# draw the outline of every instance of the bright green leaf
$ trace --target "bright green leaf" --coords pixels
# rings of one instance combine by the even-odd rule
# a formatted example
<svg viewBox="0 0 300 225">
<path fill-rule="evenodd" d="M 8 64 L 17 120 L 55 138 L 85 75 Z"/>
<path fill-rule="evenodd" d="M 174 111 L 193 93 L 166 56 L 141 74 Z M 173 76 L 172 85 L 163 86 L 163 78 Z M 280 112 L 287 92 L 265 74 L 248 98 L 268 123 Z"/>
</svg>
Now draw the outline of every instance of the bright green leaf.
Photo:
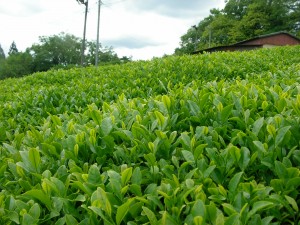
<svg viewBox="0 0 300 225">
<path fill-rule="evenodd" d="M 130 167 L 128 168 L 123 171 L 122 170 L 121 177 L 122 186 L 125 186 L 131 178 L 132 174 L 132 167 Z"/>
<path fill-rule="evenodd" d="M 117 225 L 120 225 L 122 221 L 128 212 L 131 204 L 134 199 L 128 199 L 125 203 L 120 206 L 118 206 L 116 215 L 116 219 Z"/>
</svg>

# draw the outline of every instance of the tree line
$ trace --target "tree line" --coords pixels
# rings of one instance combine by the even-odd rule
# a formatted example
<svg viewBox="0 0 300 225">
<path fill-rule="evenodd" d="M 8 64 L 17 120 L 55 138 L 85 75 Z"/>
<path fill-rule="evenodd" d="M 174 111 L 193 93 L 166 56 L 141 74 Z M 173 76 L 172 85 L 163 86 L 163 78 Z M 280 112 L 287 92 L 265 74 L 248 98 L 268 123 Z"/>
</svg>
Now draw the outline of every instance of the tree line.
<svg viewBox="0 0 300 225">
<path fill-rule="evenodd" d="M 46 71 L 50 69 L 66 69 L 80 66 L 81 54 L 80 56 L 82 40 L 74 35 L 63 33 L 60 34 L 51 36 L 43 36 L 39 37 L 39 43 L 34 44 L 23 52 L 18 51 L 16 43 L 12 42 L 7 56 L 6 56 L 0 44 L 0 79 L 11 77 L 19 77 L 37 72 Z M 126 56 L 119 58 L 117 54 L 114 51 L 112 47 L 104 47 L 100 45 L 98 56 L 100 65 L 107 64 L 117 64 L 131 61 L 131 57 Z M 96 42 L 92 41 L 88 41 L 86 44 L 85 57 L 85 65 L 93 65 L 95 62 Z"/>
<path fill-rule="evenodd" d="M 182 36 L 181 37 L 180 47 L 175 49 L 175 54 L 181 54 L 190 53 L 196 50 L 222 45 L 226 45 L 231 44 L 260 35 L 281 31 L 286 31 L 296 36 L 300 37 L 300 0 L 227 0 L 223 10 L 215 9 L 210 10 L 209 16 L 200 21 L 198 24 L 188 29 L 187 33 Z"/>
</svg>

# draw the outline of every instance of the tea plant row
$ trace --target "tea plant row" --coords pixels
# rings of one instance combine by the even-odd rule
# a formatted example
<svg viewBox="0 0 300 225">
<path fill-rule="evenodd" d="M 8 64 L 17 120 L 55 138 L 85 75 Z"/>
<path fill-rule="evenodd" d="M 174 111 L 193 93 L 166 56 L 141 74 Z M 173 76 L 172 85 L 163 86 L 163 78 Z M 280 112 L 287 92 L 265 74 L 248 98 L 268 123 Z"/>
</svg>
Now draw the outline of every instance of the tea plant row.
<svg viewBox="0 0 300 225">
<path fill-rule="evenodd" d="M 299 47 L 286 47 L 275 49 L 241 53 L 220 53 L 208 55 L 176 57 L 127 64 L 122 66 L 109 66 L 98 69 L 91 68 L 35 74 L 26 78 L 2 81 L 0 90 L 6 92 L 1 96 L 0 197 L 0 224 L 198 224 L 295 224 L 299 223 L 300 183 L 300 152 L 299 148 L 300 132 L 300 78 Z"/>
</svg>

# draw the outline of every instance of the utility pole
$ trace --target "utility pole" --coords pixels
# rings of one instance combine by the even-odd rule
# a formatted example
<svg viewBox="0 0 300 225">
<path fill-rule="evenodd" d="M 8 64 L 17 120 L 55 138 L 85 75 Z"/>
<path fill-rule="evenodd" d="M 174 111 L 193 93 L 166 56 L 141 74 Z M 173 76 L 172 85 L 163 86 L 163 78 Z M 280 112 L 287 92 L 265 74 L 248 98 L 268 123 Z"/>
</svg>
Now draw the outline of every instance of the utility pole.
<svg viewBox="0 0 300 225">
<path fill-rule="evenodd" d="M 195 52 L 197 50 L 198 38 L 198 29 L 196 25 L 191 26 L 194 28 L 196 33 L 195 37 L 194 50 Z"/>
<path fill-rule="evenodd" d="M 99 35 L 100 19 L 100 14 L 101 4 L 102 4 L 101 0 L 98 0 L 98 17 L 97 32 L 97 38 L 96 49 L 95 64 L 96 68 L 98 66 L 99 56 Z"/>
<path fill-rule="evenodd" d="M 211 40 L 212 36 L 211 25 L 209 25 L 208 29 L 209 27 L 209 49 L 211 46 Z"/>
<path fill-rule="evenodd" d="M 84 25 L 83 38 L 81 52 L 81 64 L 83 67 L 84 63 L 84 54 L 85 50 L 86 34 L 86 25 L 87 21 L 88 5 L 88 0 L 85 1 L 87 2 L 82 1 L 84 0 L 78 0 L 83 4 L 84 4 L 86 8 L 85 11 L 85 18 Z"/>
</svg>

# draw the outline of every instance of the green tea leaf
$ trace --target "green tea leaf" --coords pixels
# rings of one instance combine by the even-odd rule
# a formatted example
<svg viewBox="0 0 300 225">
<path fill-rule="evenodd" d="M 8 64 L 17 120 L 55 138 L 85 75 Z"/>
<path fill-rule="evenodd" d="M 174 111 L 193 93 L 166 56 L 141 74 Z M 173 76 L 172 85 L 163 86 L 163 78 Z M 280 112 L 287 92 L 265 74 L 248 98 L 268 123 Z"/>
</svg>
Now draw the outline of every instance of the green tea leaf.
<svg viewBox="0 0 300 225">
<path fill-rule="evenodd" d="M 202 145 L 198 145 L 194 151 L 194 156 L 195 160 L 199 159 L 202 154 L 205 147 L 207 147 L 207 144 L 200 144 Z"/>
<path fill-rule="evenodd" d="M 158 222 L 158 224 L 163 225 L 172 225 L 177 224 L 177 223 L 172 216 L 169 215 L 167 211 L 163 211 L 161 220 Z"/>
<path fill-rule="evenodd" d="M 4 148 L 9 151 L 10 155 L 11 153 L 12 155 L 17 153 L 18 152 L 17 149 L 16 149 L 12 146 L 6 143 L 2 143 Z"/>
<path fill-rule="evenodd" d="M 185 150 L 182 150 L 181 152 L 184 158 L 187 162 L 194 162 L 195 161 L 194 158 L 193 154 L 189 151 Z"/>
<path fill-rule="evenodd" d="M 241 155 L 239 163 L 239 166 L 243 172 L 246 169 L 249 164 L 250 160 L 250 152 L 248 148 L 244 147 L 242 147 L 241 150 Z"/>
<path fill-rule="evenodd" d="M 287 171 L 284 165 L 280 162 L 279 161 L 275 161 L 275 169 L 276 173 L 279 178 L 283 179 L 287 178 Z"/>
<path fill-rule="evenodd" d="M 224 107 L 221 112 L 221 119 L 222 123 L 223 123 L 227 122 L 228 118 L 232 112 L 233 105 L 229 105 L 225 107 Z"/>
<path fill-rule="evenodd" d="M 230 216 L 238 214 L 237 213 L 237 212 L 235 208 L 230 204 L 226 203 L 223 203 L 222 205 L 226 214 Z"/>
<path fill-rule="evenodd" d="M 216 165 L 211 165 L 213 166 L 209 166 L 203 173 L 203 177 L 205 178 L 209 177 L 212 172 L 213 172 L 216 167 Z"/>
<path fill-rule="evenodd" d="M 133 173 L 131 179 L 131 183 L 134 184 L 140 185 L 142 182 L 142 174 L 139 167 L 136 167 L 133 171 Z"/>
<path fill-rule="evenodd" d="M 131 204 L 134 199 L 128 199 L 126 202 L 117 208 L 116 219 L 117 225 L 120 225 L 122 221 L 128 212 Z"/>
<path fill-rule="evenodd" d="M 35 219 L 30 215 L 26 213 L 23 215 L 22 225 L 31 225 L 36 223 Z"/>
<path fill-rule="evenodd" d="M 41 212 L 39 204 L 35 203 L 30 209 L 28 213 L 36 220 L 38 220 L 40 216 Z"/>
<path fill-rule="evenodd" d="M 144 155 L 144 157 L 151 166 L 154 166 L 156 163 L 156 158 L 154 154 L 153 153 L 149 153 L 149 154 Z"/>
<path fill-rule="evenodd" d="M 277 134 L 275 138 L 275 145 L 278 146 L 281 144 L 284 139 L 285 136 L 288 131 L 290 130 L 291 126 L 287 126 L 280 128 L 277 132 Z"/>
<path fill-rule="evenodd" d="M 195 225 L 202 225 L 204 221 L 203 217 L 199 216 L 194 217 L 194 221 L 193 219 Z"/>
<path fill-rule="evenodd" d="M 285 195 L 285 197 L 286 199 L 296 212 L 300 211 L 299 210 L 299 208 L 295 199 L 294 199 L 289 196 Z"/>
<path fill-rule="evenodd" d="M 252 208 L 247 215 L 246 220 L 247 221 L 254 215 L 258 212 L 274 206 L 274 203 L 269 201 L 257 201 L 256 203 L 255 201 L 252 207 Z"/>
<path fill-rule="evenodd" d="M 92 206 L 98 207 L 99 208 L 106 212 L 110 217 L 112 212 L 111 205 L 108 199 L 105 191 L 100 187 L 99 186 L 95 192 L 94 191 L 91 197 L 91 202 Z"/>
<path fill-rule="evenodd" d="M 17 212 L 13 211 L 9 211 L 6 216 L 7 216 L 8 219 L 16 223 L 16 224 L 20 224 L 19 216 Z"/>
<path fill-rule="evenodd" d="M 65 216 L 66 220 L 66 225 L 76 225 L 79 223 L 77 221 L 72 215 L 68 214 Z"/>
<path fill-rule="evenodd" d="M 113 128 L 113 126 L 112 121 L 110 117 L 107 117 L 103 119 L 101 123 L 101 129 L 103 133 L 104 136 L 109 135 Z"/>
<path fill-rule="evenodd" d="M 33 189 L 33 190 L 28 191 L 23 194 L 22 196 L 23 196 L 30 199 L 35 199 L 39 201 L 43 204 L 50 210 L 51 206 L 51 200 L 49 196 L 45 194 L 42 190 L 37 189 Z"/>
<path fill-rule="evenodd" d="M 156 217 L 154 213 L 148 208 L 144 206 L 142 207 L 143 211 L 147 217 L 151 225 L 158 225 L 158 222 Z"/>
<path fill-rule="evenodd" d="M 200 109 L 198 105 L 194 102 L 190 100 L 187 101 L 192 115 L 194 116 L 198 116 L 200 112 Z"/>
<path fill-rule="evenodd" d="M 265 153 L 266 151 L 264 146 L 263 143 L 262 143 L 259 141 L 253 141 L 254 144 L 260 152 Z"/>
<path fill-rule="evenodd" d="M 240 183 L 240 180 L 243 174 L 243 172 L 238 172 L 240 173 L 235 174 L 231 179 L 228 186 L 229 190 L 229 192 L 233 195 L 235 192 L 237 188 L 239 183 Z"/>
<path fill-rule="evenodd" d="M 92 118 L 96 123 L 96 124 L 100 126 L 101 124 L 102 117 L 100 112 L 99 110 L 91 109 L 90 110 L 90 114 Z"/>
<path fill-rule="evenodd" d="M 226 219 L 224 225 L 238 225 L 242 223 L 240 223 L 239 214 L 234 214 L 232 215 Z"/>
<path fill-rule="evenodd" d="M 237 148 L 239 147 L 234 146 L 230 146 L 229 149 L 229 151 L 231 155 L 235 160 L 237 162 L 239 162 L 241 155 L 241 149 Z"/>
<path fill-rule="evenodd" d="M 216 205 L 212 202 L 211 201 L 209 205 L 206 205 L 207 218 L 208 218 L 211 223 L 215 223 L 217 218 L 217 209 Z"/>
<path fill-rule="evenodd" d="M 162 113 L 158 111 L 154 111 L 154 113 L 158 121 L 158 124 L 162 127 L 163 126 L 165 122 L 165 118 Z"/>
<path fill-rule="evenodd" d="M 266 217 L 262 219 L 261 224 L 262 225 L 269 225 L 273 219 L 275 217 L 270 216 L 268 217 Z"/>
<path fill-rule="evenodd" d="M 205 205 L 202 200 L 196 200 L 196 201 L 192 208 L 191 213 L 194 218 L 198 216 L 205 220 L 206 216 L 206 209 Z"/>
<path fill-rule="evenodd" d="M 166 95 L 163 95 L 162 98 L 162 100 L 165 106 L 169 111 L 171 107 L 171 102 L 170 98 Z"/>
<path fill-rule="evenodd" d="M 131 178 L 132 174 L 132 167 L 130 167 L 128 168 L 123 171 L 122 170 L 121 177 L 122 186 L 125 186 Z"/>
<path fill-rule="evenodd" d="M 264 123 L 264 117 L 262 117 L 258 119 L 254 122 L 253 126 L 252 131 L 257 137 Z"/>
<path fill-rule="evenodd" d="M 99 169 L 96 165 L 92 165 L 89 169 L 88 176 L 88 183 L 95 185 L 98 185 L 102 183 L 102 180 L 101 175 Z"/>
<path fill-rule="evenodd" d="M 182 133 L 180 139 L 181 137 L 181 139 L 183 143 L 187 148 L 189 150 L 191 150 L 191 140 L 189 136 L 185 133 Z"/>
<path fill-rule="evenodd" d="M 41 160 L 39 152 L 36 148 L 31 148 L 29 151 L 29 158 L 30 164 L 31 164 L 33 168 L 36 173 L 39 173 L 40 169 Z"/>
<path fill-rule="evenodd" d="M 100 208 L 93 206 L 89 206 L 88 208 L 92 210 L 95 214 L 99 215 L 105 222 L 105 224 L 110 225 L 116 225 L 110 221 L 110 218 L 105 215 Z"/>
<path fill-rule="evenodd" d="M 297 189 L 300 185 L 300 177 L 296 177 L 289 179 L 286 184 L 286 185 L 290 190 Z"/>
</svg>

